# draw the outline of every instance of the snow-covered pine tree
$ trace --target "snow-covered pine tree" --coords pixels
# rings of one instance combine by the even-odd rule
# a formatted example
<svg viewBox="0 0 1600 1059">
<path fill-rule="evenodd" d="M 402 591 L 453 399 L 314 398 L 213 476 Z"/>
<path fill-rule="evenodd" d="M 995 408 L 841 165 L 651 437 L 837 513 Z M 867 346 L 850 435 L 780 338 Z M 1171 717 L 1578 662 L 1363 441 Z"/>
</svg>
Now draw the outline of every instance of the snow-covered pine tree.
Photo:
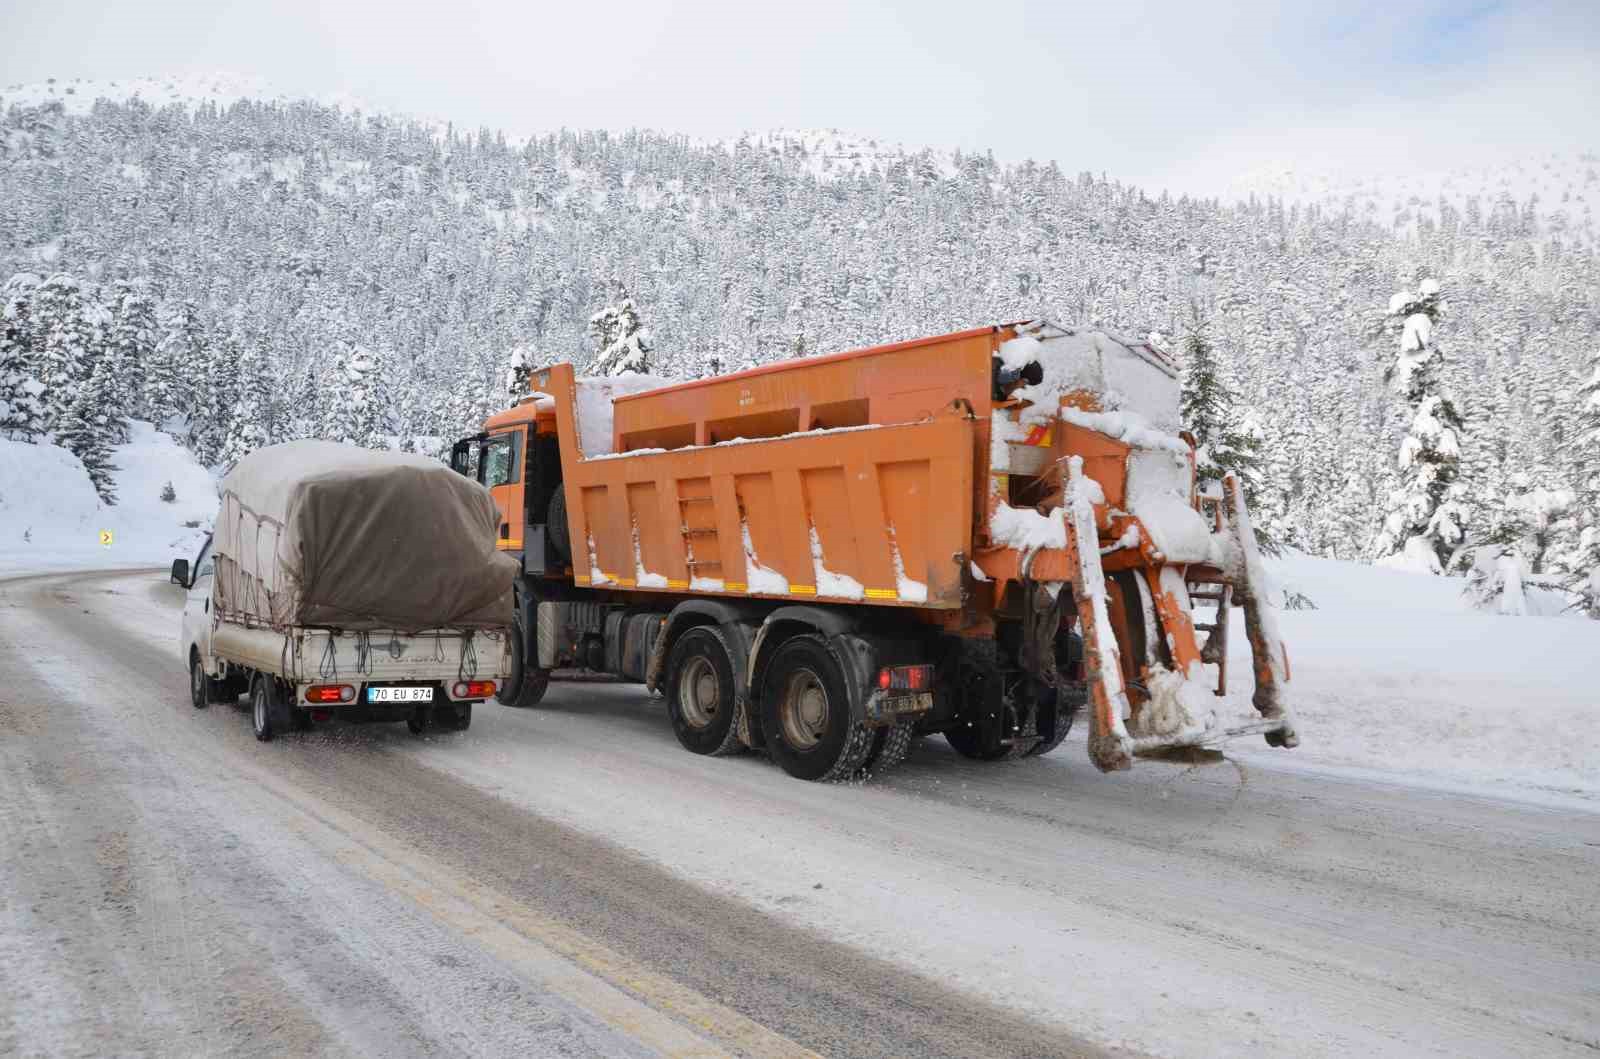
<svg viewBox="0 0 1600 1059">
<path fill-rule="evenodd" d="M 1576 510 L 1581 523 L 1577 544 L 1561 563 L 1566 572 L 1568 588 L 1577 594 L 1579 608 L 1590 617 L 1600 619 L 1600 344 L 1592 355 L 1588 376 L 1576 389 L 1576 410 L 1572 418 L 1574 429 L 1568 442 L 1576 480 Z"/>
<path fill-rule="evenodd" d="M 33 375 L 42 386 L 41 398 L 44 404 L 47 427 L 54 432 L 57 422 L 77 403 L 82 384 L 87 380 L 100 356 L 99 342 L 101 337 L 94 312 L 89 310 L 81 283 L 68 273 L 56 273 L 45 280 L 33 291 L 33 316 L 35 337 Z"/>
<path fill-rule="evenodd" d="M 1203 489 L 1233 471 L 1238 477 L 1247 502 L 1252 511 L 1256 508 L 1262 477 L 1261 438 L 1237 415 L 1237 398 L 1223 377 L 1203 315 L 1195 307 L 1183 343 L 1183 380 L 1180 404 L 1181 421 L 1194 436 L 1197 444 L 1197 476 Z M 1267 519 L 1260 519 L 1256 528 L 1257 543 L 1270 554 L 1277 554 L 1279 547 L 1266 532 Z"/>
<path fill-rule="evenodd" d="M 1495 510 L 1488 538 L 1475 549 L 1466 592 L 1480 608 L 1514 615 L 1528 614 L 1527 593 L 1528 587 L 1553 587 L 1553 579 L 1547 577 L 1557 544 L 1572 528 L 1576 499 L 1572 489 L 1535 487 L 1527 473 L 1512 474 L 1508 490 Z"/>
<path fill-rule="evenodd" d="M 1400 291 L 1391 298 L 1387 319 L 1392 330 L 1399 332 L 1399 354 L 1385 376 L 1412 411 L 1410 426 L 1398 453 L 1399 485 L 1389 496 L 1387 515 L 1374 546 L 1379 564 L 1435 574 L 1448 572 L 1457 561 L 1464 543 L 1469 516 L 1465 485 L 1459 480 L 1464 425 L 1453 399 L 1441 381 L 1443 356 L 1433 338 L 1433 327 L 1443 315 L 1439 284 L 1424 278 L 1416 292 Z"/>
<path fill-rule="evenodd" d="M 112 287 L 112 317 L 108 341 L 108 353 L 118 365 L 119 390 L 123 415 L 132 418 L 149 418 L 146 402 L 146 375 L 157 339 L 158 329 L 155 304 L 145 284 L 140 282 L 120 281 Z"/>
<path fill-rule="evenodd" d="M 30 304 L 32 291 L 38 284 L 37 278 L 28 274 L 19 274 L 12 277 L 0 291 L 0 437 L 27 442 L 35 441 L 45 430 L 45 412 L 41 397 L 44 387 L 33 374 L 33 337 Z"/>
<path fill-rule="evenodd" d="M 147 362 L 144 379 L 143 410 L 157 427 L 165 429 L 174 416 L 192 420 L 195 403 L 205 385 L 209 368 L 205 330 L 194 301 L 186 299 L 166 306 L 158 316 L 160 336 Z"/>
<path fill-rule="evenodd" d="M 301 440 L 321 437 L 320 430 L 324 420 L 326 395 L 321 386 L 318 365 L 313 359 L 308 358 L 289 386 L 283 400 L 278 401 L 277 421 L 282 426 L 282 440 Z"/>
<path fill-rule="evenodd" d="M 505 383 L 507 395 L 513 404 L 532 393 L 531 380 L 537 364 L 534 353 L 529 348 L 520 345 L 512 348 L 507 360 Z"/>
<path fill-rule="evenodd" d="M 327 393 L 327 410 L 320 437 L 369 448 L 385 448 L 386 388 L 377 357 L 368 349 L 358 344 L 342 342 L 324 382 Z"/>
<path fill-rule="evenodd" d="M 263 354 L 256 343 L 247 341 L 241 350 L 236 367 L 237 377 L 236 395 L 224 432 L 219 459 L 222 467 L 230 467 L 254 450 L 272 443 L 276 433 L 274 419 L 275 408 L 272 396 L 272 381 L 268 375 Z"/>
<path fill-rule="evenodd" d="M 643 325 L 636 305 L 631 297 L 624 296 L 620 301 L 604 308 L 589 318 L 588 333 L 601 349 L 587 370 L 590 375 L 614 376 L 629 373 L 648 374 L 651 370 L 649 334 Z"/>
<path fill-rule="evenodd" d="M 86 381 L 76 389 L 75 398 L 59 416 L 54 434 L 58 443 L 73 453 L 82 461 L 102 502 L 109 506 L 117 503 L 113 473 L 119 469 L 111 463 L 112 430 L 108 410 L 116 394 L 117 387 L 110 360 L 101 358 Z"/>
<path fill-rule="evenodd" d="M 230 429 L 239 387 L 239 362 L 242 346 L 237 334 L 230 333 L 222 336 L 212 336 L 205 346 L 204 382 L 195 391 L 191 405 L 188 436 L 190 447 L 201 464 L 208 467 L 222 464 L 224 446 Z"/>
</svg>

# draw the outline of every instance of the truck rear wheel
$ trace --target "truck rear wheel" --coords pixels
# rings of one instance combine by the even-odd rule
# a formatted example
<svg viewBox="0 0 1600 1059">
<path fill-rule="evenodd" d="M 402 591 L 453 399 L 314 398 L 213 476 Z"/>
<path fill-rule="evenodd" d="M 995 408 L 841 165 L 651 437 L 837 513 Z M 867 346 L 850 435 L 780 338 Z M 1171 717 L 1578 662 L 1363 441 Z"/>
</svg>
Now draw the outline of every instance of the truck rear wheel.
<svg viewBox="0 0 1600 1059">
<path fill-rule="evenodd" d="M 713 626 L 696 626 L 683 633 L 672 646 L 668 661 L 668 680 L 664 690 L 668 713 L 678 740 L 685 749 L 704 755 L 725 755 L 738 750 L 736 687 L 731 654 L 722 633 Z"/>
<path fill-rule="evenodd" d="M 520 614 L 513 619 L 511 671 L 495 696 L 502 705 L 518 708 L 532 708 L 541 701 L 548 687 L 550 679 L 549 671 L 536 668 L 529 664 L 529 653 L 533 645 L 529 642 Z"/>
<path fill-rule="evenodd" d="M 1028 756 L 1041 756 L 1049 753 L 1059 746 L 1069 732 L 1078 711 L 1087 700 L 1087 688 L 1082 685 L 1066 685 L 1051 690 L 1051 696 L 1042 695 L 1037 707 L 1040 741 L 1027 752 Z"/>
<path fill-rule="evenodd" d="M 844 671 L 824 641 L 816 635 L 801 635 L 784 642 L 772 655 L 761 682 L 761 716 L 768 749 L 776 763 L 792 777 L 814 781 L 832 781 L 854 777 L 872 749 L 875 732 L 852 718 Z"/>
<path fill-rule="evenodd" d="M 265 674 L 259 674 L 255 677 L 251 690 L 251 699 L 253 730 L 257 741 L 267 742 L 273 739 L 290 725 L 282 694 L 275 679 Z"/>
<path fill-rule="evenodd" d="M 893 725 L 877 729 L 868 755 L 860 768 L 865 777 L 875 778 L 887 772 L 902 762 L 909 753 L 915 741 L 915 721 L 900 721 Z"/>
</svg>

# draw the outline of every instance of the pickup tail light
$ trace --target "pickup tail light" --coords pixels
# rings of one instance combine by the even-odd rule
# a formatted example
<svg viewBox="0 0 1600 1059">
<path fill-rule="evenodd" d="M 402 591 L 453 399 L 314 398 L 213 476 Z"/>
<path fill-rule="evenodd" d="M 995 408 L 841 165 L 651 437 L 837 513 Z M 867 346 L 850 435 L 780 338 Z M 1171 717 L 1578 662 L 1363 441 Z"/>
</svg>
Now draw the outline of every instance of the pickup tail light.
<svg viewBox="0 0 1600 1059">
<path fill-rule="evenodd" d="M 343 684 L 336 685 L 312 685 L 306 690 L 305 697 L 307 702 L 321 704 L 352 703 L 356 696 L 355 686 Z"/>
<path fill-rule="evenodd" d="M 887 691 L 923 692 L 931 689 L 933 670 L 932 665 L 914 665 L 882 668 L 879 672 L 877 683 L 880 690 Z"/>
<path fill-rule="evenodd" d="M 451 688 L 452 699 L 483 699 L 494 695 L 497 685 L 492 681 L 458 681 Z"/>
</svg>

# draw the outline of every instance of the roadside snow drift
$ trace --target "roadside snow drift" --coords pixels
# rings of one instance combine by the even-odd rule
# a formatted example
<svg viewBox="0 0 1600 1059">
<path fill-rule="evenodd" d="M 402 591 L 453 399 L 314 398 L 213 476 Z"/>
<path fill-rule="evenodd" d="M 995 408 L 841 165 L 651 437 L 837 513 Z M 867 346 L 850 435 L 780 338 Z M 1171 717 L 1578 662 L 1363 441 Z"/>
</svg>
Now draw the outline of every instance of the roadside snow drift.
<svg viewBox="0 0 1600 1059">
<path fill-rule="evenodd" d="M 173 557 L 193 557 L 218 508 L 215 479 L 170 437 L 143 421 L 130 422 L 130 442 L 112 449 L 117 504 L 102 505 L 79 458 L 63 448 L 0 439 L 0 571 L 34 571 L 80 566 L 166 565 Z M 172 501 L 161 499 L 167 484 L 172 485 Z M 110 531 L 110 545 L 101 544 L 101 531 Z"/>
<path fill-rule="evenodd" d="M 1288 694 L 1303 742 L 1293 752 L 1270 750 L 1257 738 L 1235 741 L 1227 751 L 1280 768 L 1337 765 L 1382 771 L 1397 779 L 1504 790 L 1516 788 L 1600 798 L 1600 623 L 1575 616 L 1511 617 L 1477 611 L 1463 594 L 1464 580 L 1295 555 L 1268 563 L 1271 573 L 1285 589 L 1308 596 L 1317 609 L 1277 612 L 1293 670 Z M 1230 636 L 1230 692 L 1225 710 L 1242 718 L 1250 714 L 1251 670 L 1242 617 L 1236 610 Z"/>
</svg>

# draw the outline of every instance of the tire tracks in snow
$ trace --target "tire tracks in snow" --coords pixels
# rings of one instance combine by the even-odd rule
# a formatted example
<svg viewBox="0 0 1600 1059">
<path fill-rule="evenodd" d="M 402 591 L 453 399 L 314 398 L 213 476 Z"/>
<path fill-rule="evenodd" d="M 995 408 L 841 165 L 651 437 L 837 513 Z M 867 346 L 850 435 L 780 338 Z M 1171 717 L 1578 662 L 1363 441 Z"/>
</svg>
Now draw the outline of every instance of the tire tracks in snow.
<svg viewBox="0 0 1600 1059">
<path fill-rule="evenodd" d="M 360 910 L 348 879 L 329 889 L 330 876 L 350 875 L 402 902 L 457 951 L 464 949 L 565 1002 L 567 1019 L 580 1015 L 633 1042 L 667 1054 L 799 1054 L 805 1045 L 837 1055 L 1093 1054 L 1096 1050 L 1056 1028 L 1038 1025 L 699 889 L 606 842 L 544 819 L 414 762 L 388 728 L 332 728 L 268 745 L 255 744 L 245 720 L 224 706 L 192 711 L 175 641 L 177 613 L 134 581 L 99 573 L 0 583 L 0 594 L 22 598 L 45 635 L 30 650 L 91 650 L 95 656 L 67 681 L 61 713 L 107 711 L 161 752 L 156 775 L 214 803 L 209 824 L 227 833 L 229 816 L 256 822 L 232 835 L 244 869 L 271 865 L 267 902 L 297 922 L 288 936 L 326 951 L 337 966 L 321 966 L 260 923 L 241 946 L 260 953 L 275 992 L 314 996 L 320 981 L 353 973 L 384 997 L 376 1004 L 394 1024 L 362 1012 L 356 997 L 336 997 L 331 1009 L 310 1007 L 296 1041 L 277 1024 L 261 1027 L 252 1012 L 221 1038 L 236 1051 L 240 1038 L 326 1051 L 413 1053 L 459 1042 L 472 1052 L 537 1051 L 540 1035 L 480 1036 L 393 983 L 396 973 L 364 963 L 407 959 L 395 944 L 359 935 Z M 110 579 L 124 598 L 110 603 L 154 621 L 163 610 L 172 629 L 126 630 L 96 614 L 94 584 Z M 227 887 L 212 914 L 188 925 L 209 937 L 233 909 Z M 97 690 L 120 683 L 128 689 L 121 707 L 98 701 Z M 496 977 L 479 969 L 446 981 Z M 51 596 L 52 586 L 75 598 L 71 605 Z M 148 808 L 156 817 L 173 810 L 164 804 Z M 178 864 L 195 849 L 175 850 Z"/>
</svg>

